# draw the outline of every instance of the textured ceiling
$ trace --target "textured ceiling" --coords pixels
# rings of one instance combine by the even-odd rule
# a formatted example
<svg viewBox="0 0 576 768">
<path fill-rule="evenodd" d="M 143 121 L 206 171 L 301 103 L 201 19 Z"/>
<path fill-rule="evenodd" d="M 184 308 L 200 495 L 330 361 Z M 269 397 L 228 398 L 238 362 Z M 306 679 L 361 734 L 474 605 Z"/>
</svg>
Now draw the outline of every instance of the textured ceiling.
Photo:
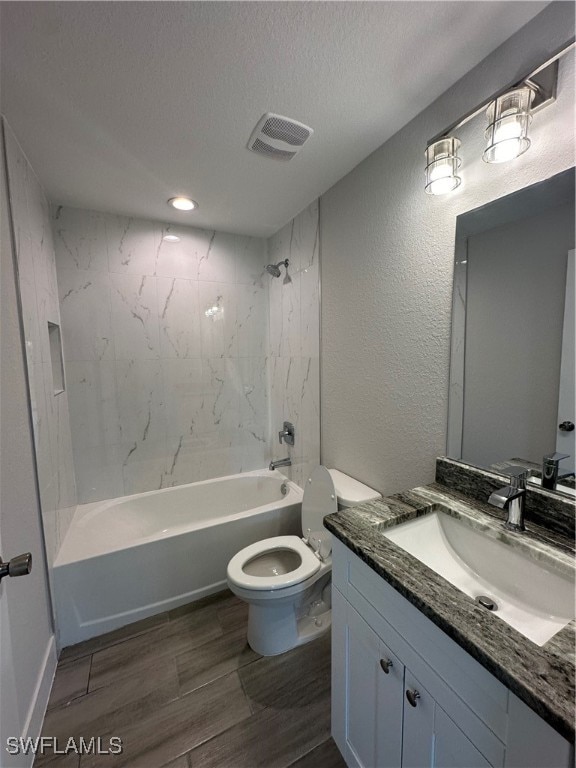
<svg viewBox="0 0 576 768">
<path fill-rule="evenodd" d="M 543 8 L 546 2 L 459 2 L 4 2 L 0 3 L 2 42 L 2 109 L 53 202 L 255 235 L 270 235 L 361 161 Z M 246 143 L 257 120 L 269 110 L 309 124 L 316 132 L 298 155 L 286 164 L 247 151 Z M 192 214 L 175 213 L 166 206 L 166 199 L 184 193 L 199 201 L 200 209 Z"/>
</svg>

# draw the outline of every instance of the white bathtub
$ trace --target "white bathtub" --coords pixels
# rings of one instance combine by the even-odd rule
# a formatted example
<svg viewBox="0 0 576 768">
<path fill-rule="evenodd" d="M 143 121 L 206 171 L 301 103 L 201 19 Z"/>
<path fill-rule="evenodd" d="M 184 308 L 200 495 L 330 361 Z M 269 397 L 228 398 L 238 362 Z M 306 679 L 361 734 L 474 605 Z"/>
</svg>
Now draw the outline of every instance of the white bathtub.
<svg viewBox="0 0 576 768">
<path fill-rule="evenodd" d="M 267 537 L 301 533 L 300 520 L 302 490 L 277 471 L 261 470 L 79 506 L 54 564 L 54 589 L 61 648 L 197 599 L 226 587 L 226 567 L 231 557 L 243 547 Z"/>
</svg>

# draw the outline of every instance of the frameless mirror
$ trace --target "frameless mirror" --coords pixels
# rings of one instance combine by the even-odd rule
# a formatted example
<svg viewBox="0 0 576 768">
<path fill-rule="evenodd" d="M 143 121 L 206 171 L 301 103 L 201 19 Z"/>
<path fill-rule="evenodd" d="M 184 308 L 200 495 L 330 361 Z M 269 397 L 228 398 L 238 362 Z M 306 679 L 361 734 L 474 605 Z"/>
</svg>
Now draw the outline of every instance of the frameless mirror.
<svg viewBox="0 0 576 768">
<path fill-rule="evenodd" d="M 447 455 L 466 463 L 498 471 L 505 470 L 507 464 L 525 464 L 538 484 L 543 456 L 556 452 L 570 455 L 560 463 L 557 490 L 573 496 L 576 446 L 574 371 L 574 258 L 575 236 L 574 207 L 574 168 L 459 216 L 456 229 Z"/>
</svg>

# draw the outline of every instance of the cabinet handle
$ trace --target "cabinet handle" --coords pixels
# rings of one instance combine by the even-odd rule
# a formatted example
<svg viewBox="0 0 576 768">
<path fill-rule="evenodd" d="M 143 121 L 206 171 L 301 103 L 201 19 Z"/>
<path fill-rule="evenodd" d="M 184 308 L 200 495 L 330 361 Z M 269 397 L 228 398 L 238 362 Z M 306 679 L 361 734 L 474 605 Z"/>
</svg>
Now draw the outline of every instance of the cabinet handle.
<svg viewBox="0 0 576 768">
<path fill-rule="evenodd" d="M 393 663 L 391 660 L 387 659 L 380 659 L 380 665 L 384 673 L 387 674 L 389 673 L 391 667 L 393 667 Z"/>
<path fill-rule="evenodd" d="M 406 693 L 406 697 L 408 701 L 412 707 L 416 707 L 417 705 L 417 701 L 420 697 L 420 693 L 416 690 L 407 690 Z"/>
</svg>

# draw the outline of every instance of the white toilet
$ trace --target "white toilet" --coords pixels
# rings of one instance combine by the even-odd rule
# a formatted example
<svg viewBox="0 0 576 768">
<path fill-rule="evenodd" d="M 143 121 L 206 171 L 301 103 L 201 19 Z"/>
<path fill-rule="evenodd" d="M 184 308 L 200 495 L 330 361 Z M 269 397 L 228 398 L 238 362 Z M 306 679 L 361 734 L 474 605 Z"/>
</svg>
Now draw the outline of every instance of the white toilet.
<svg viewBox="0 0 576 768">
<path fill-rule="evenodd" d="M 249 603 L 248 642 L 254 651 L 264 656 L 276 655 L 312 640 L 330 628 L 331 620 L 331 535 L 323 526 L 324 517 L 340 508 L 354 506 L 380 497 L 379 493 L 336 470 L 328 470 L 323 466 L 317 466 L 306 483 L 302 505 L 302 526 L 304 538 L 296 536 L 281 536 L 265 539 L 242 549 L 230 560 L 227 570 L 228 585 L 232 592 Z"/>
</svg>

